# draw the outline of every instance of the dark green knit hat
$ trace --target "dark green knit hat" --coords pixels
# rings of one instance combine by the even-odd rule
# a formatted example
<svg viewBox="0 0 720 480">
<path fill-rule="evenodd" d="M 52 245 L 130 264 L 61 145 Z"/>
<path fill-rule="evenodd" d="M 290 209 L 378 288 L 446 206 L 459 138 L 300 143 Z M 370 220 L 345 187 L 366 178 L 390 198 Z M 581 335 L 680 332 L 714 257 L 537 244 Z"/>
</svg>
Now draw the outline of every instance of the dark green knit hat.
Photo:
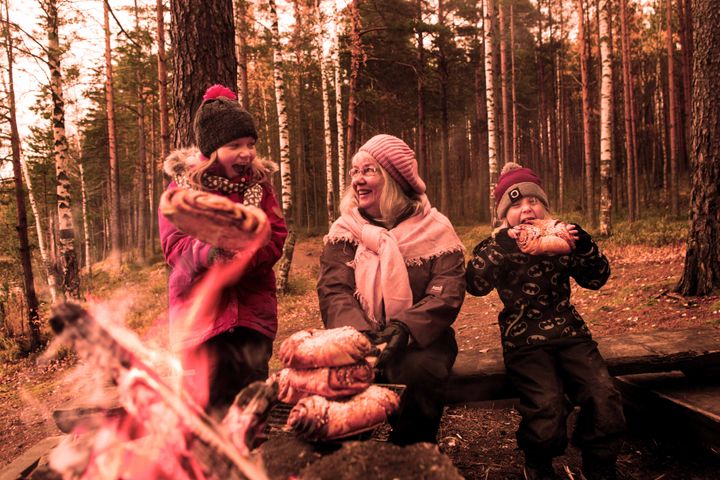
<svg viewBox="0 0 720 480">
<path fill-rule="evenodd" d="M 207 89 L 203 97 L 203 101 L 195 114 L 194 123 L 194 130 L 197 145 L 203 155 L 207 158 L 220 147 L 234 140 L 244 137 L 252 137 L 257 140 L 257 131 L 252 116 L 237 103 L 235 93 L 226 87 L 216 84 Z"/>
</svg>

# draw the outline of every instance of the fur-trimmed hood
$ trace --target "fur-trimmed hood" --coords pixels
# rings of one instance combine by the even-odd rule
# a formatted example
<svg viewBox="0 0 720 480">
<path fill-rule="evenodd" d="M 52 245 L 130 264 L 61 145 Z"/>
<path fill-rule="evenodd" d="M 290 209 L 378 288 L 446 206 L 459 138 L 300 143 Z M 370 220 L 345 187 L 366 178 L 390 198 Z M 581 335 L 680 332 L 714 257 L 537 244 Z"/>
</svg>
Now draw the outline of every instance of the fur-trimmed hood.
<svg viewBox="0 0 720 480">
<path fill-rule="evenodd" d="M 203 161 L 200 151 L 197 147 L 188 147 L 174 150 L 165 158 L 163 165 L 164 173 L 172 179 L 184 178 L 192 168 L 199 164 Z M 263 170 L 269 176 L 278 171 L 278 165 L 272 161 L 261 157 L 256 157 L 254 162 L 257 167 Z"/>
</svg>

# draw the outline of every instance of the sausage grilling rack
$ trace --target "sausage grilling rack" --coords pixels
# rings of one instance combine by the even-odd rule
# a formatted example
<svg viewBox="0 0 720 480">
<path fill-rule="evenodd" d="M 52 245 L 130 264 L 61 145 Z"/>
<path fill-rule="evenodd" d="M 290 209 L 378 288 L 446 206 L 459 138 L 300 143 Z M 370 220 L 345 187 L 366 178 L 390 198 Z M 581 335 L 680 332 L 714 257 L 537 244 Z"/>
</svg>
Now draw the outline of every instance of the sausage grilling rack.
<svg viewBox="0 0 720 480">
<path fill-rule="evenodd" d="M 284 435 L 297 435 L 292 430 L 286 429 L 286 425 L 288 417 L 293 405 L 282 403 L 277 403 L 271 410 L 268 417 L 264 433 L 267 438 Z M 386 422 L 368 431 L 333 441 L 364 440 L 370 440 L 382 442 L 387 442 L 391 431 L 390 425 Z M 375 385 L 387 388 L 395 392 L 401 399 L 407 386 L 399 384 L 375 384 Z"/>
</svg>

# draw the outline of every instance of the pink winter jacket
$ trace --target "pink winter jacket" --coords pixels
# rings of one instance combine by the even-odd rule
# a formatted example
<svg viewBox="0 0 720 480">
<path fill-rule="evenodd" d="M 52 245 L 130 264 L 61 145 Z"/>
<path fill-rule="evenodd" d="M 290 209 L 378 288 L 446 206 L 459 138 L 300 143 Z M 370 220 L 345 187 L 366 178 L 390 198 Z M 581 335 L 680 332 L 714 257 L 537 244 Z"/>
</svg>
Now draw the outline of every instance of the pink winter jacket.
<svg viewBox="0 0 720 480">
<path fill-rule="evenodd" d="M 277 305 L 275 275 L 272 267 L 281 257 L 284 243 L 288 233 L 285 222 L 275 196 L 270 185 L 263 184 L 263 196 L 260 207 L 267 215 L 271 225 L 271 237 L 269 243 L 257 252 L 243 276 L 237 279 L 237 283 L 225 289 L 221 297 L 220 312 L 213 326 L 194 338 L 188 339 L 182 345 L 183 349 L 196 346 L 219 334 L 236 327 L 245 327 L 253 329 L 274 340 L 277 330 Z M 159 229 L 162 248 L 166 260 L 171 268 L 168 283 L 170 327 L 192 289 L 204 275 L 212 262 L 211 255 L 212 246 L 194 238 L 180 231 L 161 214 L 159 214 Z M 242 198 L 240 194 L 224 195 L 236 202 L 241 202 Z M 167 188 L 177 187 L 173 180 Z"/>
</svg>

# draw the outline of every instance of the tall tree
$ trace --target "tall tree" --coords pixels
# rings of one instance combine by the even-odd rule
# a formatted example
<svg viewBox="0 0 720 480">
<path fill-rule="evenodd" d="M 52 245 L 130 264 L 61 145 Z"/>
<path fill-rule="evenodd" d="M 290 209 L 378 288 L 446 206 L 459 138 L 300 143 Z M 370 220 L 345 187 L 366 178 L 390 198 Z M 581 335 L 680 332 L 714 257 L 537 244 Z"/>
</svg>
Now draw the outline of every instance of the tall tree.
<svg viewBox="0 0 720 480">
<path fill-rule="evenodd" d="M 31 347 L 34 351 L 40 344 L 40 322 L 38 310 L 39 304 L 35 290 L 28 235 L 27 213 L 23 188 L 20 146 L 20 139 L 17 122 L 13 72 L 14 57 L 12 36 L 10 30 L 8 1 L 4 0 L 4 24 L 2 29 L 5 37 L 8 79 L 6 92 L 8 104 L 10 127 L 11 155 L 13 168 L 17 216 L 17 223 L 16 228 L 20 245 L 20 259 L 22 267 L 25 295 L 28 307 L 28 322 L 31 334 Z"/>
<path fill-rule="evenodd" d="M 280 41 L 279 24 L 275 0 L 269 0 L 272 41 L 273 61 L 273 76 L 277 110 L 280 151 L 280 166 L 282 207 L 289 233 L 283 249 L 283 255 L 279 265 L 278 286 L 278 292 L 287 293 L 289 288 L 289 273 L 292 263 L 295 241 L 295 234 L 293 226 L 292 215 L 293 200 L 292 189 L 292 177 L 287 109 L 285 98 L 285 84 L 283 76 L 283 61 Z"/>
<path fill-rule="evenodd" d="M 594 179 L 594 165 L 592 153 L 592 136 L 590 128 L 591 109 L 590 106 L 589 65 L 588 67 L 589 47 L 587 37 L 585 30 L 585 15 L 584 0 L 576 0 L 578 15 L 578 46 L 581 77 L 583 132 L 584 171 L 585 175 L 584 195 L 585 201 L 585 215 L 592 226 L 596 225 L 595 208 Z"/>
<path fill-rule="evenodd" d="M 249 99 L 248 72 L 247 39 L 248 33 L 247 8 L 245 0 L 235 0 L 235 30 L 236 36 L 235 43 L 237 59 L 238 73 L 237 85 L 238 95 L 242 105 L 246 110 L 250 110 Z"/>
<path fill-rule="evenodd" d="M 109 171 L 110 177 L 108 189 L 110 194 L 110 251 L 109 256 L 111 264 L 117 269 L 122 261 L 121 254 L 121 232 L 120 209 L 119 162 L 116 141 L 116 133 L 114 99 L 114 90 L 110 26 L 109 19 L 109 5 L 108 0 L 104 0 L 103 4 L 104 10 L 105 52 L 105 90 L 107 121 L 108 139 Z"/>
<path fill-rule="evenodd" d="M 340 61 L 340 23 L 338 15 L 337 1 L 333 0 L 332 14 L 330 19 L 331 23 L 332 43 L 331 59 L 334 76 L 335 102 L 335 114 L 337 137 L 337 158 L 338 180 L 338 194 L 342 196 L 345 189 L 346 168 L 345 159 L 345 145 L 343 121 L 342 100 L 342 71 Z"/>
<path fill-rule="evenodd" d="M 167 91 L 168 82 L 165 45 L 164 8 L 164 0 L 157 0 L 156 5 L 157 40 L 158 87 L 159 118 L 160 128 L 160 154 L 163 159 L 169 154 L 170 149 L 169 144 L 169 121 Z"/>
<path fill-rule="evenodd" d="M 510 60 L 511 68 L 510 72 L 511 84 L 512 125 L 512 150 L 511 159 L 514 163 L 518 161 L 518 129 L 517 106 L 516 77 L 516 57 L 515 48 L 516 44 L 515 35 L 515 23 L 514 6 L 511 1 L 509 6 L 510 50 Z"/>
<path fill-rule="evenodd" d="M 446 0 L 438 0 L 438 28 L 437 45 L 438 57 L 437 61 L 440 80 L 440 107 L 441 111 L 440 142 L 440 210 L 446 214 L 449 214 L 450 200 L 450 180 L 449 155 L 449 114 L 448 109 L 449 95 L 448 86 L 450 78 L 449 71 L 449 64 L 447 56 L 449 27 L 446 24 Z"/>
<path fill-rule="evenodd" d="M 501 92 L 502 116 L 503 128 L 502 132 L 503 144 L 503 163 L 507 163 L 511 161 L 512 157 L 511 145 L 512 139 L 512 132 L 510 128 L 510 122 L 511 116 L 509 102 L 507 56 L 507 51 L 505 11 L 506 7 L 503 4 L 505 0 L 498 0 L 498 23 L 499 27 L 498 32 L 499 36 L 500 64 L 500 76 Z"/>
<path fill-rule="evenodd" d="M 667 60 L 668 92 L 669 101 L 668 106 L 669 130 L 670 166 L 670 198 L 671 214 L 676 217 L 679 213 L 679 185 L 678 181 L 679 167 L 678 135 L 677 128 L 678 123 L 677 118 L 677 99 L 674 68 L 674 53 L 672 33 L 672 0 L 666 0 L 666 38 Z"/>
<path fill-rule="evenodd" d="M 625 138 L 626 162 L 626 185 L 628 201 L 628 220 L 631 222 L 635 221 L 637 214 L 635 198 L 637 194 L 635 187 L 636 161 L 636 154 L 635 141 L 633 87 L 632 64 L 630 54 L 630 42 L 627 9 L 628 9 L 627 0 L 620 0 L 621 40 L 621 59 L 623 75 L 623 95 Z"/>
<path fill-rule="evenodd" d="M 610 0 L 599 0 L 599 25 L 601 68 L 602 73 L 600 103 L 600 230 L 602 235 L 610 235 L 612 231 L 612 168 L 613 144 L 612 139 L 613 125 L 612 118 L 613 102 L 612 79 L 612 54 L 610 44 Z"/>
<path fill-rule="evenodd" d="M 423 175 L 427 175 L 426 153 L 425 98 L 425 57 L 424 36 L 423 5 L 423 0 L 416 0 L 416 62 L 415 66 L 416 76 L 416 97 L 417 127 L 416 142 L 415 149 L 418 163 Z"/>
<path fill-rule="evenodd" d="M 326 181 L 326 205 L 328 221 L 329 226 L 335 221 L 335 210 L 334 199 L 335 195 L 334 186 L 333 163 L 333 146 L 330 113 L 329 83 L 327 67 L 328 61 L 324 46 L 326 39 L 323 16 L 321 10 L 321 2 L 319 1 L 315 6 L 317 31 L 316 37 L 322 97 L 323 112 L 324 150 Z"/>
<path fill-rule="evenodd" d="M 360 36 L 360 19 L 359 6 L 360 0 L 352 0 L 349 5 L 350 25 L 350 51 L 351 59 L 349 77 L 348 102 L 347 127 L 347 133 L 346 137 L 347 141 L 347 163 L 357 149 L 356 115 L 357 109 L 357 92 L 360 69 L 365 59 Z"/>
<path fill-rule="evenodd" d="M 720 143 L 720 98 L 717 94 L 717 87 L 720 83 L 720 11 L 713 0 L 692 0 L 694 40 L 693 73 L 693 126 L 691 220 L 683 274 L 676 290 L 684 295 L 706 295 L 720 287 Z"/>
<path fill-rule="evenodd" d="M 174 49 L 173 106 L 175 122 L 174 146 L 181 147 L 192 145 L 195 141 L 192 123 L 195 112 L 201 103 L 204 91 L 211 85 L 217 83 L 230 87 L 235 86 L 237 81 L 237 63 L 235 57 L 235 35 L 232 0 L 170 0 L 172 37 Z"/>
<path fill-rule="evenodd" d="M 498 146 L 497 131 L 495 118 L 495 90 L 494 81 L 495 77 L 494 64 L 493 29 L 494 5 L 494 0 L 483 0 L 483 6 L 484 20 L 483 24 L 484 36 L 484 49 L 485 81 L 487 116 L 488 148 L 489 184 L 489 200 L 490 216 L 493 222 L 496 218 L 494 195 L 494 190 L 498 177 L 498 160 L 497 156 Z"/>
<path fill-rule="evenodd" d="M 52 118 L 54 154 L 57 181 L 56 186 L 58 221 L 58 231 L 59 269 L 61 277 L 61 285 L 65 295 L 73 299 L 80 299 L 80 282 L 77 257 L 74 244 L 74 226 L 70 188 L 68 147 L 68 143 L 65 132 L 65 107 L 61 66 L 61 49 L 59 44 L 58 27 L 58 12 L 55 0 L 49 0 L 43 4 L 45 12 L 47 25 L 48 43 L 47 53 L 50 72 L 51 90 L 53 109 Z"/>
</svg>

